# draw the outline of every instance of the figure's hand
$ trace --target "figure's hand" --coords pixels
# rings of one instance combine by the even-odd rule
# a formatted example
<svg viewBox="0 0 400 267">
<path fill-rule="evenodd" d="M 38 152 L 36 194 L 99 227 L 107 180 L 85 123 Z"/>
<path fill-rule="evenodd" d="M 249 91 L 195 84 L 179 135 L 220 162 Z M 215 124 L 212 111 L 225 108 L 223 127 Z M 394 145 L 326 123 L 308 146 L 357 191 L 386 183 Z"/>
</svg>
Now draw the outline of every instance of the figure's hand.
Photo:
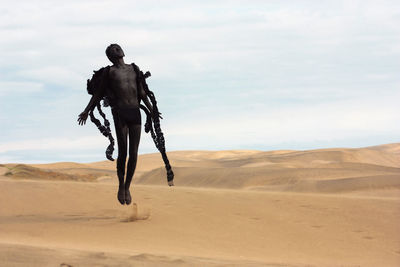
<svg viewBox="0 0 400 267">
<path fill-rule="evenodd" d="M 88 112 L 84 112 L 86 111 L 82 112 L 78 117 L 78 120 L 77 120 L 79 124 L 79 125 L 83 125 L 85 124 L 88 117 Z"/>
</svg>

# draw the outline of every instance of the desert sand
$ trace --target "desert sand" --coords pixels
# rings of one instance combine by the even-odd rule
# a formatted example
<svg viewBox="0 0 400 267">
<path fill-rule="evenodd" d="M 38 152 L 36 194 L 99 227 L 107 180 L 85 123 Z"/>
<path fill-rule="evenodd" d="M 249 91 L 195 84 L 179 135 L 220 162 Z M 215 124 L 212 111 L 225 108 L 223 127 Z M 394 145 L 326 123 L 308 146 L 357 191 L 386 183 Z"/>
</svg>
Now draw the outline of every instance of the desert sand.
<svg viewBox="0 0 400 267">
<path fill-rule="evenodd" d="M 140 156 L 132 190 L 133 204 L 121 207 L 116 198 L 117 182 L 114 162 L 105 161 L 85 164 L 68 162 L 32 165 L 9 163 L 0 165 L 0 266 L 236 266 L 400 266 L 400 143 L 355 149 L 337 148 L 302 151 L 176 151 L 168 153 L 175 173 L 175 187 L 168 187 L 160 154 L 146 154 Z"/>
</svg>

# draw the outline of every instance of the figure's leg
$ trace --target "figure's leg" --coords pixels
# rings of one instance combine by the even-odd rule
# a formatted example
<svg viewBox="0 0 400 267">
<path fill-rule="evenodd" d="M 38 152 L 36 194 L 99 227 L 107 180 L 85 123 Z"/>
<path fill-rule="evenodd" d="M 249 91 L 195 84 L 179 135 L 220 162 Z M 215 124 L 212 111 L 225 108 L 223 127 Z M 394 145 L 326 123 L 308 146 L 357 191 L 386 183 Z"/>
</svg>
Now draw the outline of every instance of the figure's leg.
<svg viewBox="0 0 400 267">
<path fill-rule="evenodd" d="M 131 197 L 129 189 L 135 170 L 137 161 L 138 149 L 140 140 L 141 132 L 141 125 L 131 125 L 129 128 L 129 158 L 128 162 L 126 179 L 125 184 L 125 198 L 126 204 L 130 204 L 131 200 Z"/>
<path fill-rule="evenodd" d="M 118 115 L 113 112 L 114 121 L 116 134 L 117 138 L 118 150 L 117 169 L 117 173 L 119 181 L 118 199 L 121 204 L 125 204 L 124 182 L 125 168 L 127 153 L 127 138 L 129 129 L 128 126 L 119 119 Z"/>
</svg>

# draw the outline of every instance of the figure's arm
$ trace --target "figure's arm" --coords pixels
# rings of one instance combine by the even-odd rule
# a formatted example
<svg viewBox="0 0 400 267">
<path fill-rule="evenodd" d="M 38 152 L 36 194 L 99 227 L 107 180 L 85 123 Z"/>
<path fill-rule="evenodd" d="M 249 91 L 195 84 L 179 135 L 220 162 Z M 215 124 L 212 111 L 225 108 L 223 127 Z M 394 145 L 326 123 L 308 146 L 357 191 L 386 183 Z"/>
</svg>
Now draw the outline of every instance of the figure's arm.
<svg viewBox="0 0 400 267">
<path fill-rule="evenodd" d="M 79 125 L 83 125 L 85 124 L 88 117 L 89 112 L 93 111 L 93 110 L 98 104 L 103 97 L 105 88 L 104 78 L 103 76 L 102 81 L 99 87 L 95 92 L 91 98 L 88 104 L 85 109 L 78 117 L 78 121 Z"/>
<path fill-rule="evenodd" d="M 93 110 L 102 98 L 101 95 L 97 94 L 96 94 L 92 96 L 87 106 L 83 112 L 78 116 L 78 121 L 79 125 L 83 125 L 85 124 L 88 117 L 89 112 Z"/>
<path fill-rule="evenodd" d="M 139 86 L 138 90 L 139 98 L 139 105 L 142 99 L 146 106 L 149 110 L 153 118 L 157 117 L 161 119 L 162 119 L 161 114 L 157 109 L 157 111 L 158 115 L 154 114 L 155 111 L 153 106 L 152 105 L 149 100 L 150 97 L 147 94 L 145 89 L 144 88 L 146 87 L 148 89 L 145 81 L 146 77 L 150 76 L 150 74 L 148 71 L 147 73 L 141 76 L 140 75 L 138 86 Z"/>
<path fill-rule="evenodd" d="M 149 99 L 145 91 L 141 82 L 140 81 L 138 91 L 139 95 L 139 99 L 142 100 L 151 113 L 152 115 L 153 113 L 153 107 L 149 100 Z"/>
<path fill-rule="evenodd" d="M 101 94 L 94 94 L 91 98 L 87 106 L 84 111 L 85 113 L 89 113 L 89 112 L 94 110 L 94 109 L 100 101 L 101 100 L 103 95 Z"/>
</svg>

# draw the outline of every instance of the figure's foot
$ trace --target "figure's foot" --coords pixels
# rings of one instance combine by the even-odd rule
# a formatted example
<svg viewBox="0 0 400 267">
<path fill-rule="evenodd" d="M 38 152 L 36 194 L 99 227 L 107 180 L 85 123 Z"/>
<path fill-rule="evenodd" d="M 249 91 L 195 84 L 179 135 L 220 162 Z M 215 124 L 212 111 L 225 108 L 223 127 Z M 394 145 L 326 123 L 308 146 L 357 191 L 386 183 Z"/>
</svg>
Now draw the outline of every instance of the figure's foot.
<svg viewBox="0 0 400 267">
<path fill-rule="evenodd" d="M 129 189 L 125 189 L 125 202 L 128 206 L 131 202 L 131 195 Z"/>
<path fill-rule="evenodd" d="M 168 185 L 170 186 L 174 186 L 174 182 L 173 181 L 174 177 L 174 173 L 173 173 L 172 169 L 169 168 L 169 170 L 167 170 L 167 175 Z"/>
<path fill-rule="evenodd" d="M 122 205 L 124 205 L 126 201 L 125 198 L 125 191 L 123 186 L 121 187 L 120 185 L 117 196 L 118 200 L 121 204 Z"/>
</svg>

